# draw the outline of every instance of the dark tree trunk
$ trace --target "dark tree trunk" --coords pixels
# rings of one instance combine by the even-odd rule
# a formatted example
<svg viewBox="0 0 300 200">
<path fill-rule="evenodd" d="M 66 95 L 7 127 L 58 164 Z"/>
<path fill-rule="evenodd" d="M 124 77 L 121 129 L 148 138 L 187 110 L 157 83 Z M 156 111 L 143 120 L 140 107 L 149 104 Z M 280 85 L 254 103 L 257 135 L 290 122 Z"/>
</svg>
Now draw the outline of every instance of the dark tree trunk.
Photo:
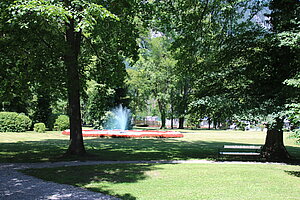
<svg viewBox="0 0 300 200">
<path fill-rule="evenodd" d="M 262 147 L 261 156 L 267 160 L 280 161 L 286 160 L 290 158 L 290 156 L 285 147 L 283 141 L 283 133 L 282 129 L 284 124 L 282 118 L 277 117 L 273 127 L 273 128 L 267 131 L 267 137 L 266 135 L 265 145 Z"/>
<path fill-rule="evenodd" d="M 161 114 L 161 123 L 162 121 L 160 129 L 162 129 L 166 127 L 166 113 L 164 104 L 159 100 L 158 101 L 159 110 Z"/>
<path fill-rule="evenodd" d="M 179 121 L 179 129 L 184 129 L 184 122 L 188 105 L 188 101 L 190 85 L 189 84 L 190 80 L 189 79 L 185 80 L 185 81 L 181 90 L 182 97 L 180 101 L 178 112 L 179 116 L 180 114 Z"/>
<path fill-rule="evenodd" d="M 283 131 L 281 130 L 273 129 L 267 131 L 267 134 L 264 146 L 262 147 L 262 151 L 261 153 L 262 157 L 267 159 L 268 160 L 280 161 L 289 159 L 291 157 L 290 156 L 285 147 L 283 141 Z"/>
<path fill-rule="evenodd" d="M 213 124 L 215 131 L 217 128 L 217 123 L 216 119 L 213 119 Z"/>
<path fill-rule="evenodd" d="M 45 90 L 45 88 L 43 87 L 41 87 L 37 89 L 37 100 L 36 109 L 33 115 L 33 119 L 34 123 L 42 122 L 43 123 L 49 128 L 51 129 L 54 127 L 49 127 L 49 125 L 48 120 L 52 112 L 51 107 L 51 102 L 50 98 L 49 91 Z"/>
<path fill-rule="evenodd" d="M 165 113 L 162 113 L 161 116 L 162 123 L 160 129 L 162 129 L 166 127 L 166 117 Z"/>
<path fill-rule="evenodd" d="M 181 129 L 184 129 L 184 117 L 180 117 L 179 120 L 179 127 L 177 128 Z"/>
<path fill-rule="evenodd" d="M 80 32 L 75 32 L 74 20 L 70 18 L 70 22 L 67 24 L 66 37 L 66 42 L 67 44 L 65 56 L 65 60 L 64 61 L 67 68 L 67 79 L 69 111 L 70 121 L 70 144 L 68 149 L 66 153 L 68 155 L 82 155 L 86 153 L 84 146 L 82 132 L 82 127 L 80 107 L 80 85 L 79 72 L 78 57 L 80 52 L 81 34 Z"/>
<path fill-rule="evenodd" d="M 171 129 L 174 129 L 174 122 L 173 124 L 174 116 L 173 112 L 174 114 L 173 107 L 171 104 Z"/>
<path fill-rule="evenodd" d="M 208 128 L 210 131 L 211 127 L 211 118 L 208 118 Z"/>
</svg>

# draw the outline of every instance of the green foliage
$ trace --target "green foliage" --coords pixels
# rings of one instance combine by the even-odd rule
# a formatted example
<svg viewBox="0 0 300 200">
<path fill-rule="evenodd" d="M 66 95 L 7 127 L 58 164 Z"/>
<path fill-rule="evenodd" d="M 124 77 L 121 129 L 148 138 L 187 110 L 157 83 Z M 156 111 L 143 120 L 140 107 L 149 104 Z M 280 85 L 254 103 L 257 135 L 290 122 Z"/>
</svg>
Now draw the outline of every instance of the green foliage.
<svg viewBox="0 0 300 200">
<path fill-rule="evenodd" d="M 47 124 L 49 116 L 50 118 L 51 112 L 52 112 L 50 102 L 51 104 L 51 98 L 50 96 L 45 89 L 37 89 L 37 93 L 38 93 L 36 96 L 37 100 L 35 101 L 34 102 L 35 106 L 32 106 L 34 111 L 33 110 L 33 114 L 32 118 L 34 123 L 41 122 Z"/>
<path fill-rule="evenodd" d="M 202 98 L 192 101 L 189 105 L 190 115 L 192 115 L 196 118 L 198 118 L 198 120 L 203 118 L 208 117 L 212 120 L 215 126 L 219 126 L 221 123 L 225 125 L 226 120 L 228 120 L 232 119 L 234 114 L 239 108 L 239 103 L 235 101 L 226 95 L 215 95 L 213 96 L 206 96 Z"/>
<path fill-rule="evenodd" d="M 299 104 L 293 103 L 295 104 L 290 104 L 286 106 L 287 108 L 287 109 L 286 113 L 293 129 L 293 130 L 290 136 L 292 138 L 296 138 L 298 143 L 300 143 L 300 128 L 299 130 L 300 124 L 300 104 Z"/>
<path fill-rule="evenodd" d="M 240 130 L 245 131 L 246 129 L 247 124 L 241 121 L 238 121 L 237 124 L 237 128 Z"/>
<path fill-rule="evenodd" d="M 113 14 L 101 5 L 87 1 L 83 0 L 79 1 L 68 1 L 64 2 L 56 1 L 34 0 L 25 1 L 21 0 L 18 0 L 10 7 L 10 11 L 13 17 L 9 22 L 14 23 L 18 18 L 23 19 L 27 17 L 27 13 L 31 12 L 33 21 L 35 17 L 42 17 L 50 22 L 60 24 L 58 28 L 62 28 L 61 23 L 69 23 L 70 19 L 74 18 L 78 21 L 76 31 L 80 31 L 83 30 L 83 34 L 88 35 L 93 28 L 93 27 L 97 22 L 97 20 L 106 18 L 107 17 L 118 19 L 118 17 Z M 27 28 L 30 22 L 21 20 L 16 22 L 18 22 L 21 28 Z"/>
<path fill-rule="evenodd" d="M 24 132 L 30 129 L 32 122 L 29 117 L 23 114 L 21 114 L 13 112 L 0 112 L 0 132 Z"/>
<path fill-rule="evenodd" d="M 293 132 L 290 132 L 292 133 L 288 136 L 291 138 L 296 139 L 296 143 L 299 143 L 300 145 L 300 129 L 295 129 L 294 131 L 293 129 Z"/>
<path fill-rule="evenodd" d="M 191 113 L 196 112 L 195 119 L 206 116 L 222 120 L 229 118 L 234 114 L 239 115 L 253 111 L 253 116 L 277 113 L 283 110 L 284 105 L 298 94 L 290 87 L 283 84 L 286 79 L 293 78 L 299 71 L 299 18 L 299 1 L 280 0 L 268 1 L 183 1 L 166 1 L 154 1 L 157 6 L 157 20 L 153 22 L 158 28 L 173 39 L 172 47 L 175 57 L 178 61 L 175 68 L 179 77 L 179 81 L 186 90 L 188 95 L 178 95 L 186 99 L 178 98 L 177 102 L 183 102 L 178 106 Z M 263 19 L 270 2 L 270 24 L 265 19 L 259 22 L 258 18 Z M 189 110 L 184 105 L 186 100 L 189 104 Z M 274 116 L 274 122 L 279 115 Z M 221 95 L 222 101 L 218 100 Z M 205 99 L 205 103 L 200 102 Z"/>
<path fill-rule="evenodd" d="M 140 51 L 140 55 L 139 59 L 133 66 L 133 68 L 127 70 L 129 75 L 127 82 L 129 89 L 132 101 L 132 107 L 136 109 L 132 111 L 136 114 L 142 114 L 145 109 L 150 110 L 149 115 L 151 111 L 147 106 L 150 102 L 157 106 L 158 111 L 159 110 L 162 121 L 162 125 L 164 128 L 167 115 L 170 110 L 170 106 L 173 100 L 176 80 L 176 76 L 174 72 L 174 68 L 176 61 L 169 50 L 171 44 L 171 40 L 164 36 L 154 37 L 150 35 L 155 33 L 149 33 L 148 38 L 140 42 L 143 47 Z"/>
<path fill-rule="evenodd" d="M 83 117 L 84 123 L 91 124 L 96 128 L 101 128 L 103 124 L 103 120 L 105 120 L 105 115 L 106 111 L 110 110 L 114 105 L 115 90 L 111 89 L 107 85 L 103 84 L 98 84 L 97 82 L 93 81 L 89 81 L 87 85 L 88 87 L 86 94 L 87 92 L 87 103 L 86 103 L 84 108 Z"/>
<path fill-rule="evenodd" d="M 47 128 L 50 130 L 54 130 L 54 126 L 56 119 L 62 114 L 56 114 L 52 113 L 49 117 L 47 123 Z"/>
<path fill-rule="evenodd" d="M 46 127 L 44 123 L 35 123 L 34 126 L 34 131 L 40 133 L 45 133 L 46 129 Z"/>
<path fill-rule="evenodd" d="M 59 115 L 55 121 L 54 125 L 54 129 L 56 130 L 60 130 L 59 131 L 65 130 L 70 128 L 70 124 L 69 117 L 66 115 Z"/>
</svg>

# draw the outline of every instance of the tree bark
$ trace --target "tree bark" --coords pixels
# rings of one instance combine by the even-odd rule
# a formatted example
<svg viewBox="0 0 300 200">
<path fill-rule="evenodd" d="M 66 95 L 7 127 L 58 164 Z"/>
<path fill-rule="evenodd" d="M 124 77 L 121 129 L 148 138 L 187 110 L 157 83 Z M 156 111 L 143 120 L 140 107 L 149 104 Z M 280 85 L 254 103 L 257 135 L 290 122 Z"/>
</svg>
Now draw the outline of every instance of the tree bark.
<svg viewBox="0 0 300 200">
<path fill-rule="evenodd" d="M 179 116 L 180 114 L 179 121 L 179 129 L 184 129 L 184 123 L 186 112 L 188 105 L 188 99 L 190 86 L 189 85 L 190 80 L 188 79 L 186 79 L 181 90 L 182 90 L 181 92 L 182 96 L 180 102 L 181 100 L 178 112 Z"/>
<path fill-rule="evenodd" d="M 80 105 L 80 87 L 79 68 L 78 59 L 80 51 L 81 39 L 81 32 L 75 32 L 75 28 L 74 19 L 70 19 L 70 21 L 67 25 L 66 36 L 66 44 L 67 42 L 65 57 L 64 61 L 67 69 L 67 80 L 69 109 L 70 123 L 70 144 L 66 154 L 71 155 L 82 155 L 86 153 L 84 146 L 82 132 L 82 127 Z"/>
<path fill-rule="evenodd" d="M 264 146 L 262 147 L 262 151 L 261 153 L 262 157 L 268 159 L 266 160 L 280 161 L 290 159 L 290 156 L 285 147 L 283 141 L 283 132 L 282 130 L 272 129 L 273 130 L 268 130 Z"/>
<path fill-rule="evenodd" d="M 217 128 L 217 123 L 215 118 L 213 118 L 213 126 L 216 131 Z"/>
<path fill-rule="evenodd" d="M 283 161 L 291 158 L 284 145 L 283 140 L 283 132 L 282 128 L 284 123 L 282 118 L 277 117 L 273 127 L 273 128 L 267 131 L 267 134 L 264 146 L 262 147 L 261 156 L 266 159 L 268 160 L 275 161 Z"/>
<path fill-rule="evenodd" d="M 165 107 L 161 101 L 159 99 L 158 102 L 159 110 L 161 114 L 161 121 L 162 121 L 160 129 L 162 129 L 166 127 L 166 114 Z"/>
<path fill-rule="evenodd" d="M 179 117 L 179 127 L 177 128 L 181 129 L 184 129 L 184 117 Z"/>
<path fill-rule="evenodd" d="M 174 118 L 174 114 L 173 107 L 171 104 L 171 129 L 174 129 L 174 122 L 173 124 Z"/>
</svg>

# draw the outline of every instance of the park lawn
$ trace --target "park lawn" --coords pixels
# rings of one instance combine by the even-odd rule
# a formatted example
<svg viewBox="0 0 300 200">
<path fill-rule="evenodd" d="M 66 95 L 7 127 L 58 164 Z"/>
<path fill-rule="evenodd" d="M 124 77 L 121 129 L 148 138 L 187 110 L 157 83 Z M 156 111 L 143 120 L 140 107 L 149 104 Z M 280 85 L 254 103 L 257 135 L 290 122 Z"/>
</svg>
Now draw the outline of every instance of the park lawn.
<svg viewBox="0 0 300 200">
<path fill-rule="evenodd" d="M 76 167 L 66 167 L 42 169 L 28 169 L 24 171 L 26 174 L 34 176 L 50 181 L 86 188 L 93 191 L 100 192 L 118 197 L 122 199 L 131 200 L 135 199 L 142 200 L 172 200 L 176 199 L 197 200 L 204 199 L 241 200 L 253 199 L 262 200 L 285 200 L 300 199 L 300 166 L 265 164 L 121 164 L 109 164 L 105 165 L 84 166 Z"/>
<path fill-rule="evenodd" d="M 225 144 L 252 144 L 261 145 L 264 143 L 266 133 L 261 132 L 225 131 L 211 130 L 184 130 L 184 138 L 178 138 L 163 139 L 159 138 L 105 138 L 85 138 L 85 146 L 88 153 L 93 155 L 81 158 L 76 157 L 66 158 L 61 156 L 66 152 L 69 140 L 69 136 L 62 135 L 61 132 L 55 132 L 37 133 L 33 132 L 17 133 L 0 133 L 0 162 L 37 162 L 71 160 L 160 160 L 178 160 L 201 159 L 209 159 L 213 160 L 218 159 L 218 150 Z M 285 143 L 290 154 L 300 159 L 300 145 L 296 145 L 294 139 L 288 139 L 285 133 Z"/>
</svg>

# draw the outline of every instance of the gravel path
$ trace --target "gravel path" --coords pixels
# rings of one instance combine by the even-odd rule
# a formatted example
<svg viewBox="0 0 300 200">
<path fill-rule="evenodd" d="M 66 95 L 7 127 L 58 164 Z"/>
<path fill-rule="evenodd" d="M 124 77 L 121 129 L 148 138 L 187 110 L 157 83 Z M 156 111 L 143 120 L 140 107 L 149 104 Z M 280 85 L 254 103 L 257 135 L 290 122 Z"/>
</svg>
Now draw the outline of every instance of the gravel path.
<svg viewBox="0 0 300 200">
<path fill-rule="evenodd" d="M 78 199 L 82 200 L 86 199 L 109 200 L 117 200 L 118 198 L 90 191 L 80 188 L 68 185 L 44 181 L 40 179 L 31 176 L 25 175 L 17 171 L 21 169 L 36 168 L 47 168 L 51 167 L 72 166 L 90 165 L 105 164 L 117 164 L 140 163 L 157 163 L 176 164 L 180 163 L 219 164 L 285 164 L 283 163 L 270 163 L 248 162 L 219 162 L 203 160 L 191 160 L 187 161 L 89 161 L 83 162 L 75 161 L 67 162 L 45 163 L 0 163 L 0 199 L 11 200 L 17 200 L 21 199 L 24 200 L 47 199 L 53 200 L 57 199 L 62 200 L 67 200 L 71 199 L 74 200 Z"/>
<path fill-rule="evenodd" d="M 54 182 L 48 182 L 31 176 L 25 175 L 17 171 L 17 169 L 34 168 L 52 167 L 52 165 L 48 163 L 39 163 L 37 164 L 0 164 L 0 199 L 11 200 L 59 200 L 88 200 L 94 199 L 97 200 L 117 200 L 118 198 L 113 197 L 99 193 L 94 192 L 90 191 L 80 188 L 69 185 L 53 183 Z M 60 166 L 55 163 L 53 167 Z M 65 164 L 60 165 L 64 167 Z"/>
</svg>

